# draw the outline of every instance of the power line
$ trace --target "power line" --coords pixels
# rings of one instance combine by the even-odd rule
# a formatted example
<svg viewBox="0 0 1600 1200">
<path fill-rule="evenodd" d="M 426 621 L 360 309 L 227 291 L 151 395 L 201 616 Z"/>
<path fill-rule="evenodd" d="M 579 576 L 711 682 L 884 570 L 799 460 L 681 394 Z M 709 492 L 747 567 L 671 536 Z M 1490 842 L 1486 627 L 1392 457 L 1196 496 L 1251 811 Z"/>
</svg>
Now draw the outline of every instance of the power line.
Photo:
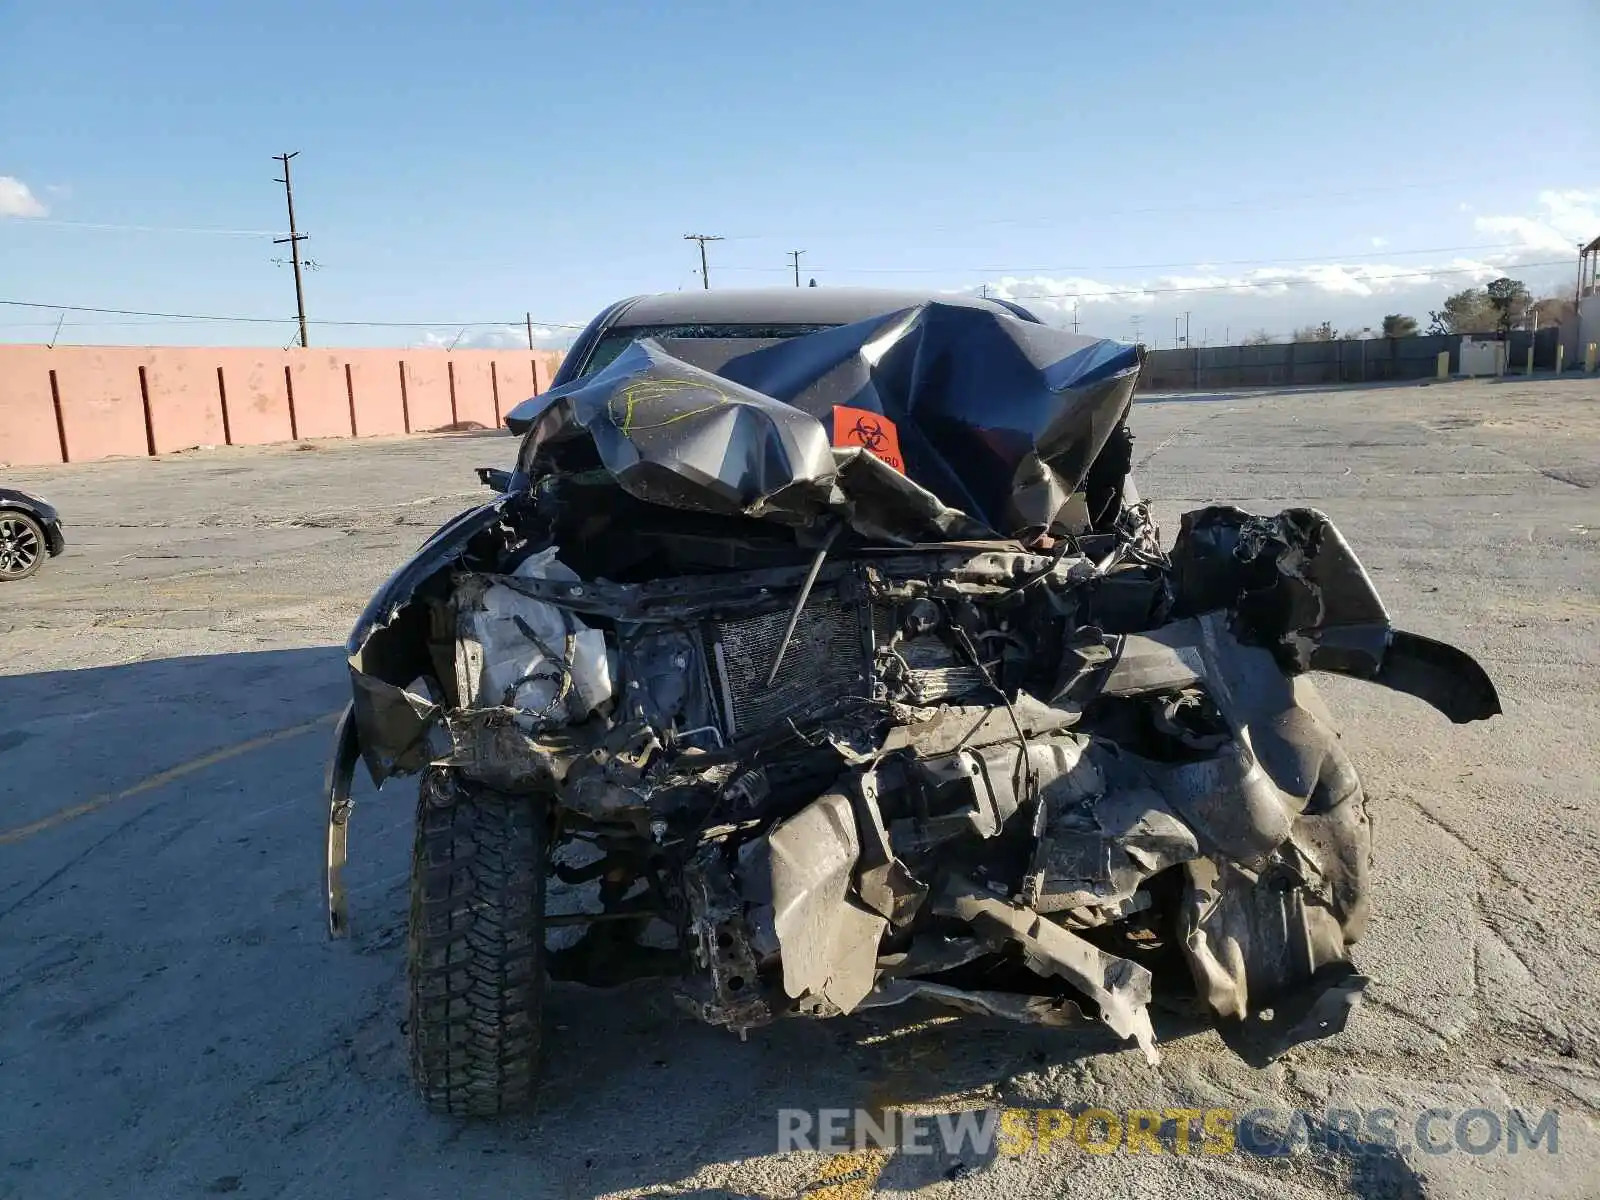
<svg viewBox="0 0 1600 1200">
<path fill-rule="evenodd" d="M 296 321 L 295 317 L 270 317 L 164 312 L 0 299 L 0 305 L 12 307 L 103 315 L 158 318 L 174 321 L 203 321 L 244 324 L 280 324 Z M 317 319 L 308 321 L 309 325 L 335 327 L 409 328 L 459 327 L 514 327 L 523 324 L 514 320 L 461 321 L 457 320 L 411 321 L 375 321 Z M 586 327 L 582 324 L 547 321 L 535 321 L 541 327 L 580 330 Z"/>
<path fill-rule="evenodd" d="M 209 322 L 276 325 L 293 322 L 295 318 L 153 311 L 4 299 L 0 299 L 0 306 L 46 311 L 111 316 L 150 318 L 173 322 Z M 1018 294 L 1006 298 L 1017 299 L 1070 301 L 1121 296 L 1226 291 L 1270 287 L 1315 286 L 1319 280 L 1295 278 L 1240 281 L 1222 284 L 1165 288 L 1136 287 L 1077 293 Z M 513 320 L 476 320 L 388 321 L 376 320 L 314 319 L 307 324 L 328 327 L 373 328 L 448 328 L 519 327 L 526 323 Z M 1368 282 L 1381 283 L 1398 279 L 1423 279 L 1479 272 L 1479 266 L 1377 276 Z M 1567 258 L 1517 264 L 1506 269 L 1522 270 L 1571 265 Z M 534 319 L 534 325 L 553 329 L 582 330 L 586 325 Z"/>
<path fill-rule="evenodd" d="M 234 229 L 226 228 L 166 226 L 101 222 L 89 222 L 53 219 L 29 218 L 15 223 L 15 227 L 32 227 L 80 229 L 95 231 L 227 236 L 234 237 L 257 237 L 274 238 L 281 235 L 281 230 Z"/>
<path fill-rule="evenodd" d="M 186 319 L 156 320 L 66 321 L 64 328 L 131 328 L 158 329 L 191 324 L 204 324 L 204 320 Z M 56 328 L 57 321 L 0 321 L 0 328 Z M 289 316 L 278 323 L 295 325 L 295 318 Z"/>
<path fill-rule="evenodd" d="M 871 274 L 989 274 L 1002 275 L 1039 274 L 1078 271 L 1106 271 L 1187 268 L 1198 269 L 1205 266 L 1238 266 L 1283 263 L 1326 263 L 1337 266 L 1339 260 L 1375 259 L 1422 254 L 1509 249 L 1525 245 L 1521 242 L 1497 243 L 1351 253 L 1333 253 L 1292 257 L 1272 256 L 1230 260 L 1195 259 L 1167 262 L 1104 264 L 1078 264 L 1062 266 L 1011 266 L 911 267 L 878 268 L 874 267 L 823 268 L 842 273 Z M 751 272 L 774 272 L 788 269 L 759 266 L 725 266 L 721 270 Z"/>
</svg>

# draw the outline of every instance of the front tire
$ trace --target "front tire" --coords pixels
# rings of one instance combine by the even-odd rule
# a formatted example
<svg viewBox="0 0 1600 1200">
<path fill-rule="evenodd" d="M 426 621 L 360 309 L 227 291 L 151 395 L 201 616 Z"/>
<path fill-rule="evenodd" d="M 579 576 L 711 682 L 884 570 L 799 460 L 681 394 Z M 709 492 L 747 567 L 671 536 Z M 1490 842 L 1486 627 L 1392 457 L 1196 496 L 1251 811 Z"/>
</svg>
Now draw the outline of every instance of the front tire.
<svg viewBox="0 0 1600 1200">
<path fill-rule="evenodd" d="M 24 513 L 12 510 L 0 510 L 0 581 L 14 581 L 29 577 L 38 570 L 46 554 L 47 548 L 43 529 L 38 522 Z"/>
<path fill-rule="evenodd" d="M 413 1077 L 430 1110 L 454 1116 L 492 1116 L 522 1107 L 532 1101 L 536 1088 L 544 988 L 544 916 L 548 806 L 544 797 L 501 793 L 469 782 L 448 769 L 429 769 L 420 786 L 413 857 L 408 942 L 409 998 L 408 1040 Z"/>
</svg>

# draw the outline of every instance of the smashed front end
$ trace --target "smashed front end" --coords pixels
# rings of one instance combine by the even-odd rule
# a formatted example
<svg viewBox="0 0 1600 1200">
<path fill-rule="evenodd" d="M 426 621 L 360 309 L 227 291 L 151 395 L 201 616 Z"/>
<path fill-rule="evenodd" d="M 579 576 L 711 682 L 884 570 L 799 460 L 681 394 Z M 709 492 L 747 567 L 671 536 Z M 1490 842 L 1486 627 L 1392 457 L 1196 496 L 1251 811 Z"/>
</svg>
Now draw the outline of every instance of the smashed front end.
<svg viewBox="0 0 1600 1200">
<path fill-rule="evenodd" d="M 1156 1059 L 1149 1007 L 1156 998 L 1209 1013 L 1234 1047 L 1254 1063 L 1340 1028 L 1365 983 L 1348 958 L 1366 917 L 1370 831 L 1360 782 L 1306 673 L 1348 674 L 1420 696 L 1456 722 L 1499 712 L 1493 684 L 1463 652 L 1393 628 L 1366 572 L 1327 517 L 1305 508 L 1266 517 L 1218 506 L 1187 514 L 1169 552 L 1131 486 L 1129 417 L 1138 352 L 982 311 L 931 305 L 782 343 L 641 341 L 598 374 L 548 394 L 503 495 L 439 531 L 374 599 L 349 642 L 354 697 L 330 772 L 329 896 L 334 933 L 347 927 L 341 883 L 351 775 L 359 755 L 375 782 L 415 771 L 454 787 L 549 798 L 547 973 L 597 984 L 666 973 L 700 1017 L 741 1032 L 784 1015 L 832 1016 L 918 997 L 1043 1025 L 1097 1020 Z"/>
</svg>

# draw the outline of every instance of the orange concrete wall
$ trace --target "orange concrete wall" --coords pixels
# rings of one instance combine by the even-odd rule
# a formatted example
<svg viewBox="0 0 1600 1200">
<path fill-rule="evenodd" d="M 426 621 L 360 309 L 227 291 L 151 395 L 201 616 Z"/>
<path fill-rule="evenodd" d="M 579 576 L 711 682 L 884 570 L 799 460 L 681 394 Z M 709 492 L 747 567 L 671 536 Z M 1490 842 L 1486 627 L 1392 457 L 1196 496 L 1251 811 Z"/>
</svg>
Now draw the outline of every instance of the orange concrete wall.
<svg viewBox="0 0 1600 1200">
<path fill-rule="evenodd" d="M 293 435 L 285 373 L 287 353 L 273 350 L 232 349 L 220 351 L 231 445 L 261 444 L 291 440 Z M 69 442 L 69 454 L 75 455 Z"/>
<path fill-rule="evenodd" d="M 150 355 L 144 349 L 90 348 L 56 358 L 51 351 L 60 402 L 60 429 L 72 461 L 88 461 L 121 456 L 142 456 L 150 453 L 141 379 L 140 367 L 149 365 Z M 10 442 L 4 431 L 5 416 L 0 415 L 0 447 Z M 11 373 L 0 359 L 0 374 Z"/>
<path fill-rule="evenodd" d="M 201 349 L 171 349 L 144 355 L 145 387 L 150 407 L 150 425 L 157 454 L 166 453 L 198 445 L 224 445 L 228 440 L 224 427 L 222 397 L 218 376 L 220 363 L 214 352 Z"/>
<path fill-rule="evenodd" d="M 536 378 L 535 394 L 541 394 L 550 388 L 555 371 L 559 368 L 563 356 L 557 352 L 530 352 Z"/>
<path fill-rule="evenodd" d="M 404 371 L 407 432 L 426 432 L 450 426 L 455 420 L 452 410 L 446 359 L 441 356 L 424 356 L 408 353 L 402 357 Z"/>
<path fill-rule="evenodd" d="M 344 356 L 349 373 L 349 388 L 354 397 L 356 417 L 356 435 L 360 437 L 400 435 L 407 432 L 403 417 L 399 359 L 393 352 L 379 350 L 347 351 Z"/>
<path fill-rule="evenodd" d="M 467 360 L 452 360 L 449 365 L 456 404 L 456 421 L 458 425 L 473 425 L 492 429 L 499 425 L 495 402 L 494 385 L 491 376 L 491 358 L 484 357 Z"/>
<path fill-rule="evenodd" d="M 261 444 L 295 439 L 384 436 L 466 427 L 497 428 L 514 405 L 547 389 L 563 355 L 556 351 L 324 350 L 146 347 L 60 347 L 0 345 L 0 465 L 50 464 L 165 453 L 197 446 Z"/>
<path fill-rule="evenodd" d="M 532 362 L 526 355 L 500 354 L 493 359 L 493 374 L 501 418 L 524 400 L 546 389 L 536 386 Z"/>
<path fill-rule="evenodd" d="M 344 361 L 337 351 L 310 350 L 297 353 L 287 352 L 296 421 L 296 430 L 298 438 L 334 438 L 351 436 L 349 396 L 344 369 Z"/>
<path fill-rule="evenodd" d="M 0 463 L 34 464 L 61 462 L 61 442 L 51 380 L 53 352 L 43 347 L 22 346 L 11 348 L 0 362 Z"/>
</svg>

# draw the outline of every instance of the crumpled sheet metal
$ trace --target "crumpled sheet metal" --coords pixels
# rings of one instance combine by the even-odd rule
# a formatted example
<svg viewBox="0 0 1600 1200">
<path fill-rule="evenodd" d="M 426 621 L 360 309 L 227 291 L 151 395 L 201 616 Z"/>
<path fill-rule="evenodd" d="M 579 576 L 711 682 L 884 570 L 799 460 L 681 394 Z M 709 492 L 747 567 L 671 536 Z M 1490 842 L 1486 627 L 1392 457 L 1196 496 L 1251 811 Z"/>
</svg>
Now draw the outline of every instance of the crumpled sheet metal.
<svg viewBox="0 0 1600 1200">
<path fill-rule="evenodd" d="M 821 996 L 842 1012 L 849 1012 L 872 990 L 879 941 L 889 922 L 850 896 L 852 879 L 861 848 L 852 802 L 840 792 L 829 792 L 774 828 L 768 836 L 774 923 L 782 954 L 784 988 L 789 997 Z"/>
<path fill-rule="evenodd" d="M 554 449 L 577 438 L 588 440 L 602 465 L 626 492 L 640 499 L 683 510 L 760 516 L 768 507 L 817 508 L 826 502 L 835 472 L 829 438 L 821 423 L 789 405 L 672 356 L 658 341 L 646 339 L 633 343 L 606 368 L 587 379 L 547 394 L 548 404 L 528 435 L 534 445 Z"/>
<path fill-rule="evenodd" d="M 582 444 L 635 496 L 684 509 L 805 519 L 827 503 L 835 478 L 826 424 L 837 405 L 879 414 L 895 423 L 908 479 L 975 523 L 1007 534 L 1048 526 L 1080 485 L 1097 456 L 1129 409 L 1139 367 L 1139 350 L 982 310 L 930 302 L 904 311 L 767 345 L 732 357 L 727 343 L 644 339 L 597 373 L 547 393 L 524 448 L 524 462 L 561 463 Z M 852 483 L 847 470 L 839 481 L 847 498 Z"/>
<path fill-rule="evenodd" d="M 1457 723 L 1486 719 L 1502 712 L 1496 689 L 1481 665 L 1457 648 L 1394 628 L 1369 574 L 1332 521 L 1317 509 L 1291 508 L 1269 518 L 1229 506 L 1211 506 L 1184 514 L 1170 557 L 1178 617 L 1231 608 L 1239 638 L 1271 649 L 1282 669 L 1290 673 L 1318 670 L 1349 675 L 1419 697 Z"/>
<path fill-rule="evenodd" d="M 1051 913 L 1088 906 L 1109 907 L 1129 901 L 1148 878 L 1167 868 L 1199 856 L 1200 850 L 1194 831 L 1173 813 L 1160 793 L 1151 786 L 1114 786 L 1088 803 L 1047 804 L 1047 819 L 1037 844 L 1034 861 L 1023 881 L 1022 898 L 1038 912 Z"/>
<path fill-rule="evenodd" d="M 1265 1065 L 1297 1042 L 1339 1033 L 1368 981 L 1350 967 L 1343 928 L 1332 909 L 1308 901 L 1305 889 L 1285 886 L 1270 874 L 1258 875 L 1228 863 L 1196 858 L 1187 865 L 1188 887 L 1179 915 L 1179 929 L 1201 997 L 1222 1020 L 1219 1028 L 1226 1041 L 1254 1065 Z"/>
<path fill-rule="evenodd" d="M 1102 1021 L 1120 1037 L 1135 1040 L 1152 1066 L 1160 1062 L 1148 1009 L 1152 986 L 1152 974 L 1141 965 L 1111 955 L 1028 908 L 1011 905 L 969 884 L 953 881 L 939 902 L 940 910 L 962 919 L 1000 942 L 1011 941 L 1019 945 L 1029 968 L 1041 976 L 1063 978 L 1098 1005 Z"/>
<path fill-rule="evenodd" d="M 1053 1027 L 1074 1027 L 1090 1024 L 1091 1020 L 1075 1002 L 1067 998 L 975 989 L 962 989 L 920 978 L 883 979 L 856 1008 L 867 1009 L 893 1006 L 915 999 L 924 999 L 974 1015 L 997 1017 L 1025 1024 Z"/>
<path fill-rule="evenodd" d="M 350 659 L 353 714 L 361 755 L 375 784 L 379 785 L 391 775 L 421 771 L 431 759 L 428 735 L 440 715 L 440 706 L 428 698 L 362 670 L 360 655 Z"/>
</svg>

